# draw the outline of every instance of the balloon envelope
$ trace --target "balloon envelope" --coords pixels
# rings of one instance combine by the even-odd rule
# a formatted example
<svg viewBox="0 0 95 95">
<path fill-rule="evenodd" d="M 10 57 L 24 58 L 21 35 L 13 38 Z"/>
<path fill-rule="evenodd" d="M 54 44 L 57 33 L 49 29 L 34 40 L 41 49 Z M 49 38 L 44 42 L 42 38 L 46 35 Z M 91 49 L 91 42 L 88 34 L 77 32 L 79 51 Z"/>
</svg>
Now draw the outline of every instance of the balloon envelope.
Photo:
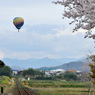
<svg viewBox="0 0 95 95">
<path fill-rule="evenodd" d="M 18 30 L 22 27 L 24 23 L 24 19 L 21 17 L 17 17 L 13 19 L 13 23 Z"/>
</svg>

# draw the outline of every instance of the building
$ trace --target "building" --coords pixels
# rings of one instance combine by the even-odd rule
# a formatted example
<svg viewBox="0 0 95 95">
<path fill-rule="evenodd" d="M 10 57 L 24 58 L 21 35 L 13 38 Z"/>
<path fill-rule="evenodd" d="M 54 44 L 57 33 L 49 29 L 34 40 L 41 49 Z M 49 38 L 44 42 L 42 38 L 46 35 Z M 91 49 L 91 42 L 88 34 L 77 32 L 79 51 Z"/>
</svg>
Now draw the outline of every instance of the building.
<svg viewBox="0 0 95 95">
<path fill-rule="evenodd" d="M 17 75 L 18 74 L 18 70 L 15 70 L 14 68 L 12 76 L 13 75 Z"/>
<path fill-rule="evenodd" d="M 51 70 L 45 71 L 45 75 L 48 76 L 59 75 L 65 72 L 65 70 L 61 69 L 54 69 L 56 70 Z"/>
</svg>

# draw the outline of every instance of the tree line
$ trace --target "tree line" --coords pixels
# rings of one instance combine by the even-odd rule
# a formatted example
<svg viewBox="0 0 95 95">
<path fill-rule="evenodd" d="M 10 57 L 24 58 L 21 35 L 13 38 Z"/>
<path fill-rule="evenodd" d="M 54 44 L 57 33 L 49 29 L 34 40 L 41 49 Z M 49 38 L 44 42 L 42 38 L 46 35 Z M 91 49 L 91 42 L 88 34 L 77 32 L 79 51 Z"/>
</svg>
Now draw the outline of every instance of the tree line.
<svg viewBox="0 0 95 95">
<path fill-rule="evenodd" d="M 32 69 L 34 68 L 30 68 L 26 70 L 23 70 L 23 75 L 22 73 L 23 77 L 28 78 L 28 77 L 33 79 L 42 80 L 60 80 L 60 79 L 68 81 L 72 80 L 77 81 L 81 81 L 87 79 L 85 80 L 89 80 L 89 77 L 85 77 L 85 76 L 78 77 L 76 73 L 70 72 L 66 72 L 62 75 L 57 75 L 49 76 L 45 75 L 45 71 L 38 70 Z M 13 71 L 10 67 L 5 65 L 4 67 L 0 68 L 0 76 L 5 76 L 12 77 L 12 71 Z"/>
<path fill-rule="evenodd" d="M 1 68 L 0 69 L 0 76 L 5 76 L 12 77 L 12 70 L 9 66 L 5 66 Z"/>
<path fill-rule="evenodd" d="M 28 69 L 23 71 L 23 76 L 26 78 L 31 77 L 29 78 L 40 80 L 61 80 L 59 79 L 69 81 L 73 80 L 76 81 L 89 81 L 90 79 L 91 78 L 87 75 L 83 75 L 79 76 L 74 72 L 71 72 L 67 71 L 63 74 L 55 75 L 51 75 L 47 76 L 45 73 L 45 71 L 37 70 L 30 68 Z M 81 78 L 82 78 L 82 79 L 81 80 Z"/>
</svg>

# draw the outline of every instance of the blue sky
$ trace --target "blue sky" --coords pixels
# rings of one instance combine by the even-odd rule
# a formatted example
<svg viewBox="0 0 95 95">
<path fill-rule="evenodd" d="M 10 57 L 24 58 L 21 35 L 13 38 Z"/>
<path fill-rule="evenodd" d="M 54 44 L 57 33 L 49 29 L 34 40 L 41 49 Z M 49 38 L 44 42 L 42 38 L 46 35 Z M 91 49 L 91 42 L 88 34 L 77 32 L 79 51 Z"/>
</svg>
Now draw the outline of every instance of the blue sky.
<svg viewBox="0 0 95 95">
<path fill-rule="evenodd" d="M 8 0 L 8 2 L 4 1 L 6 0 L 1 0 L 0 3 L 0 59 L 5 58 L 25 59 L 34 58 L 42 58 L 46 57 L 53 58 L 74 58 L 79 59 L 86 56 L 86 54 L 89 54 L 89 49 L 93 54 L 94 48 L 94 44 L 93 40 L 89 39 L 84 39 L 84 34 L 85 36 L 84 30 L 79 30 L 79 32 L 73 33 L 72 32 L 74 25 L 71 25 L 71 27 L 68 23 L 72 20 L 65 19 L 67 18 L 63 19 L 62 18 L 63 7 L 62 6 L 53 4 L 53 3 L 51 2 L 55 0 L 39 0 L 41 1 L 35 0 Z M 13 19 L 16 17 L 23 17 L 25 22 L 23 27 L 21 29 L 19 33 L 13 24 Z"/>
</svg>

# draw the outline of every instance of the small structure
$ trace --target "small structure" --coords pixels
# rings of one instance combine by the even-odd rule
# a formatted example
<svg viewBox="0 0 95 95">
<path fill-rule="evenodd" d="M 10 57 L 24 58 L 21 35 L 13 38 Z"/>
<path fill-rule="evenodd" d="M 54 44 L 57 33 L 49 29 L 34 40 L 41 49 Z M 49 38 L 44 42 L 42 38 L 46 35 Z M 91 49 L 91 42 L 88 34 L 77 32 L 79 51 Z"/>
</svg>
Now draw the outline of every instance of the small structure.
<svg viewBox="0 0 95 95">
<path fill-rule="evenodd" d="M 18 70 L 13 70 L 13 75 L 17 75 L 18 74 Z"/>
<path fill-rule="evenodd" d="M 45 75 L 49 76 L 58 75 L 59 75 L 65 72 L 65 70 L 61 69 L 54 69 L 56 70 L 51 70 L 45 71 Z"/>
<path fill-rule="evenodd" d="M 23 75 L 23 70 L 19 71 L 18 70 L 18 75 Z"/>
<path fill-rule="evenodd" d="M 29 80 L 30 80 L 29 76 L 28 79 Z"/>
<path fill-rule="evenodd" d="M 70 69 L 71 70 L 67 70 L 67 72 L 78 72 L 76 70 Z"/>
</svg>

